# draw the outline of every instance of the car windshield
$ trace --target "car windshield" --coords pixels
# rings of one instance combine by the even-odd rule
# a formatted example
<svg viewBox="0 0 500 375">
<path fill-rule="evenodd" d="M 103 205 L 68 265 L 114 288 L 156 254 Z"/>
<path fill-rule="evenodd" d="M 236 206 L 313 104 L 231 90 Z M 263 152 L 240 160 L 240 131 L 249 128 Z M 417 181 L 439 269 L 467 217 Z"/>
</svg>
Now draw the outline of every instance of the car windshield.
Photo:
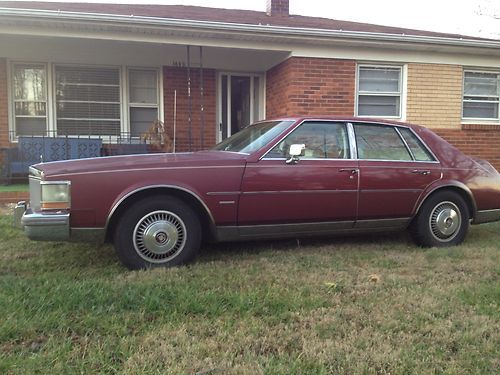
<svg viewBox="0 0 500 375">
<path fill-rule="evenodd" d="M 244 153 L 251 153 L 261 148 L 267 144 L 273 139 L 280 134 L 289 126 L 294 122 L 292 121 L 273 121 L 269 122 L 264 122 L 255 124 L 249 126 L 218 144 L 214 148 L 214 150 Z"/>
</svg>

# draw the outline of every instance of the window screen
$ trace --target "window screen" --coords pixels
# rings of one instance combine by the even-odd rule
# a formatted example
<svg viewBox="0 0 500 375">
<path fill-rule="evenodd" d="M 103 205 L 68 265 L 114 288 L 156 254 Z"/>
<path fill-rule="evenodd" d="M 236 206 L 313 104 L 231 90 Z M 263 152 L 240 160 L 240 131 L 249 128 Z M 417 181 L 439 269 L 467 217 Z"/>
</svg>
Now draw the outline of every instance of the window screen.
<svg viewBox="0 0 500 375">
<path fill-rule="evenodd" d="M 401 117 L 401 71 L 401 67 L 380 67 L 358 66 L 358 99 L 357 114 L 361 116 Z"/>
<path fill-rule="evenodd" d="M 55 73 L 57 130 L 59 135 L 119 135 L 121 119 L 120 112 L 120 68 L 108 67 L 92 67 L 56 66 Z"/>
<path fill-rule="evenodd" d="M 47 113 L 47 94 L 46 69 L 44 65 L 18 64 L 13 65 L 13 91 L 16 135 L 46 135 Z"/>
<path fill-rule="evenodd" d="M 475 72 L 465 72 L 464 79 L 463 118 L 493 119 L 499 119 L 500 88 L 500 74 L 495 73 Z"/>
<path fill-rule="evenodd" d="M 151 69 L 129 69 L 129 94 L 130 126 L 131 136 L 135 137 L 140 136 L 149 130 L 152 125 L 154 120 L 158 120 L 158 74 L 157 70 Z"/>
<path fill-rule="evenodd" d="M 404 143 L 395 129 L 390 126 L 369 125 L 361 124 L 355 124 L 355 132 L 359 159 L 389 160 L 402 161 L 411 161 L 412 158 Z"/>
<path fill-rule="evenodd" d="M 269 158 L 288 158 L 291 144 L 305 144 L 305 150 L 303 158 L 326 159 L 346 159 L 350 158 L 350 154 L 348 136 L 345 124 L 323 122 L 315 123 L 311 122 L 302 124 L 274 148 L 266 157 Z"/>
</svg>

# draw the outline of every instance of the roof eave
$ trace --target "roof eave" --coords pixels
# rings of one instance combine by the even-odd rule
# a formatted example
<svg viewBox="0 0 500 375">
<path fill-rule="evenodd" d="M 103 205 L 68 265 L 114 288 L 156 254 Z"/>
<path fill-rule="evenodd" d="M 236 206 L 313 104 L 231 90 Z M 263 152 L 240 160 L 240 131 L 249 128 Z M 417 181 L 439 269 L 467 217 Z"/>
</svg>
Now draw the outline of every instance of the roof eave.
<svg viewBox="0 0 500 375">
<path fill-rule="evenodd" d="M 500 49 L 500 41 L 462 38 L 441 37 L 383 33 L 322 29 L 286 27 L 282 26 L 245 24 L 237 23 L 193 20 L 139 16 L 129 15 L 129 16 L 109 14 L 38 10 L 7 8 L 0 8 L 0 18 L 11 17 L 35 20 L 43 20 L 85 22 L 88 26 L 89 22 L 121 25 L 125 24 L 147 28 L 154 28 L 163 27 L 224 32 L 226 37 L 230 37 L 230 32 L 258 34 L 264 37 L 274 37 L 279 36 L 286 37 L 289 41 L 292 37 L 298 41 L 302 39 L 316 39 L 320 40 L 341 39 L 357 40 L 377 42 L 404 43 L 448 46 L 453 47 L 467 47 L 493 49 Z"/>
</svg>

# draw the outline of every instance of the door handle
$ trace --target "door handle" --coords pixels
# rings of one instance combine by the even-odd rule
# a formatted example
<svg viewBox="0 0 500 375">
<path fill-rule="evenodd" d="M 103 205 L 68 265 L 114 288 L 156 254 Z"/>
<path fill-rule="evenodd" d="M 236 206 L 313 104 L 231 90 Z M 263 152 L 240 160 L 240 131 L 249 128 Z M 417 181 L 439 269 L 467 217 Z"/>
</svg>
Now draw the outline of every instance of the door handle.
<svg viewBox="0 0 500 375">
<path fill-rule="evenodd" d="M 358 169 L 354 168 L 342 168 L 344 169 L 340 169 L 339 172 L 348 172 L 354 175 L 355 173 L 356 175 L 359 171 Z"/>
<path fill-rule="evenodd" d="M 429 170 L 421 170 L 415 169 L 414 171 L 413 169 L 411 173 L 424 175 L 428 175 L 432 172 Z"/>
</svg>

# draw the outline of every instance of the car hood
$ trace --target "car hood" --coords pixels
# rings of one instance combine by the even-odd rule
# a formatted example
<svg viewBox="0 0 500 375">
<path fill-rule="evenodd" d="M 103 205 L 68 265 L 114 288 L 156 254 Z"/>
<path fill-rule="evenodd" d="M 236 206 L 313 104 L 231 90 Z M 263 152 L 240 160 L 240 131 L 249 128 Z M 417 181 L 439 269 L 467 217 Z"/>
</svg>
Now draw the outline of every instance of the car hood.
<svg viewBox="0 0 500 375">
<path fill-rule="evenodd" d="M 143 170 L 166 167 L 171 168 L 194 167 L 198 166 L 203 167 L 225 165 L 240 165 L 245 163 L 245 160 L 248 155 L 243 154 L 219 151 L 202 151 L 190 153 L 162 153 L 138 155 L 128 155 L 71 160 L 34 164 L 35 168 L 42 171 L 45 177 L 69 175 L 83 173 L 101 172 L 123 170 Z"/>
</svg>

